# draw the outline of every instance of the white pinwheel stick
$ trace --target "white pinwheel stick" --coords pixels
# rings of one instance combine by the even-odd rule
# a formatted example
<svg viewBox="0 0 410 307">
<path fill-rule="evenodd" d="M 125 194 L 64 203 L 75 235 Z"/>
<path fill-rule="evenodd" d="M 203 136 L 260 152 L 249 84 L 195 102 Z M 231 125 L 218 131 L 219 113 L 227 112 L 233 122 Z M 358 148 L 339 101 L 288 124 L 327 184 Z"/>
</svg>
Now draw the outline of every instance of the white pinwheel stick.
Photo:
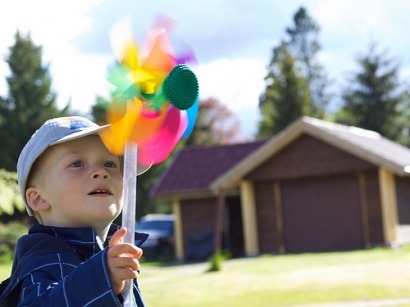
<svg viewBox="0 0 410 307">
<path fill-rule="evenodd" d="M 122 226 L 127 228 L 127 233 L 124 239 L 124 243 L 130 243 L 134 244 L 135 236 L 136 199 L 137 169 L 137 144 L 133 142 L 129 142 L 125 145 L 124 156 L 123 187 L 123 196 L 122 200 L 123 204 L 122 217 Z M 132 43 L 132 29 L 130 16 L 126 16 L 112 26 L 109 30 L 109 39 L 112 51 L 115 57 L 118 61 L 121 61 L 124 55 L 124 49 Z M 133 285 L 133 280 L 128 280 L 125 285 L 122 295 L 124 299 L 124 306 L 129 307 L 134 306 Z"/>
<path fill-rule="evenodd" d="M 127 233 L 124 239 L 124 243 L 128 243 L 135 244 L 135 228 L 136 206 L 137 165 L 137 153 L 138 147 L 137 143 L 131 142 L 127 142 L 125 147 L 124 158 L 123 190 L 123 199 L 122 222 L 122 226 L 127 228 Z M 133 285 L 133 280 L 128 280 L 122 293 L 124 300 L 124 306 L 134 306 Z"/>
</svg>

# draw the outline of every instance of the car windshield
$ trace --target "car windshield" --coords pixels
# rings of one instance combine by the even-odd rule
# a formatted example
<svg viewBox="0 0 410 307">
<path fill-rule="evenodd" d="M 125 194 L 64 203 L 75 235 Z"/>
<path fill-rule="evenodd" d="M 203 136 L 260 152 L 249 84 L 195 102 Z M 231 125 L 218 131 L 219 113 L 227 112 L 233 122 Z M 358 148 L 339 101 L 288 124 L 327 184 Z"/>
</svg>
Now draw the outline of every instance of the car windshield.
<svg viewBox="0 0 410 307">
<path fill-rule="evenodd" d="M 164 220 L 161 221 L 157 220 L 153 220 L 149 221 L 140 221 L 137 225 L 137 230 L 152 230 L 152 229 L 169 232 L 172 232 L 173 224 L 173 222 L 172 221 Z"/>
</svg>

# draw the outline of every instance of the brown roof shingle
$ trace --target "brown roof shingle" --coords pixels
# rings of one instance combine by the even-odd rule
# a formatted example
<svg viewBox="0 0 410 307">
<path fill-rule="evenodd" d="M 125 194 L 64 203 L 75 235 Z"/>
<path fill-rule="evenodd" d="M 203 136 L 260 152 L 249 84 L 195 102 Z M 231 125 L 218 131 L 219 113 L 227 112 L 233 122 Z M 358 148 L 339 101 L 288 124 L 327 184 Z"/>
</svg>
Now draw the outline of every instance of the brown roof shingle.
<svg viewBox="0 0 410 307">
<path fill-rule="evenodd" d="M 210 183 L 214 180 L 262 145 L 266 141 L 258 141 L 254 142 L 226 145 L 220 145 L 204 147 L 188 147 L 183 149 L 179 152 L 166 170 L 161 175 L 157 182 L 153 187 L 150 192 L 151 197 L 169 196 L 180 193 L 193 192 L 201 192 L 210 191 Z"/>
</svg>

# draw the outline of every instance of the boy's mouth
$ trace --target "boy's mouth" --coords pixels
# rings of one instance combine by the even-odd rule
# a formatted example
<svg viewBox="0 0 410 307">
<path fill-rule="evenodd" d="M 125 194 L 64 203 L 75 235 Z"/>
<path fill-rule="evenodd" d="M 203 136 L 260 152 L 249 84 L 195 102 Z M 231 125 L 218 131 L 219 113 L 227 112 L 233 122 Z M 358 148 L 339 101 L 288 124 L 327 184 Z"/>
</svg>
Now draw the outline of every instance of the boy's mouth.
<svg viewBox="0 0 410 307">
<path fill-rule="evenodd" d="M 89 193 L 89 195 L 112 195 L 111 191 L 107 188 L 98 188 L 94 190 Z"/>
</svg>

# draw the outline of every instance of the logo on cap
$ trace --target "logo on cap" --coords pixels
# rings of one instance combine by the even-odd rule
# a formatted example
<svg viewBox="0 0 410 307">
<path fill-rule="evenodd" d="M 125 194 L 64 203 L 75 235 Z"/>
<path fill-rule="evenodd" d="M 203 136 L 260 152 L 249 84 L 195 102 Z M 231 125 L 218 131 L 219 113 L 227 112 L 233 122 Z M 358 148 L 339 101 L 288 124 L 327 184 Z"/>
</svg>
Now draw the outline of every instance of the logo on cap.
<svg viewBox="0 0 410 307">
<path fill-rule="evenodd" d="M 59 125 L 64 126 L 70 129 L 71 130 L 79 130 L 79 129 L 92 127 L 92 125 L 87 121 L 82 119 L 66 117 L 64 118 L 58 118 L 57 120 L 59 121 Z"/>
</svg>

